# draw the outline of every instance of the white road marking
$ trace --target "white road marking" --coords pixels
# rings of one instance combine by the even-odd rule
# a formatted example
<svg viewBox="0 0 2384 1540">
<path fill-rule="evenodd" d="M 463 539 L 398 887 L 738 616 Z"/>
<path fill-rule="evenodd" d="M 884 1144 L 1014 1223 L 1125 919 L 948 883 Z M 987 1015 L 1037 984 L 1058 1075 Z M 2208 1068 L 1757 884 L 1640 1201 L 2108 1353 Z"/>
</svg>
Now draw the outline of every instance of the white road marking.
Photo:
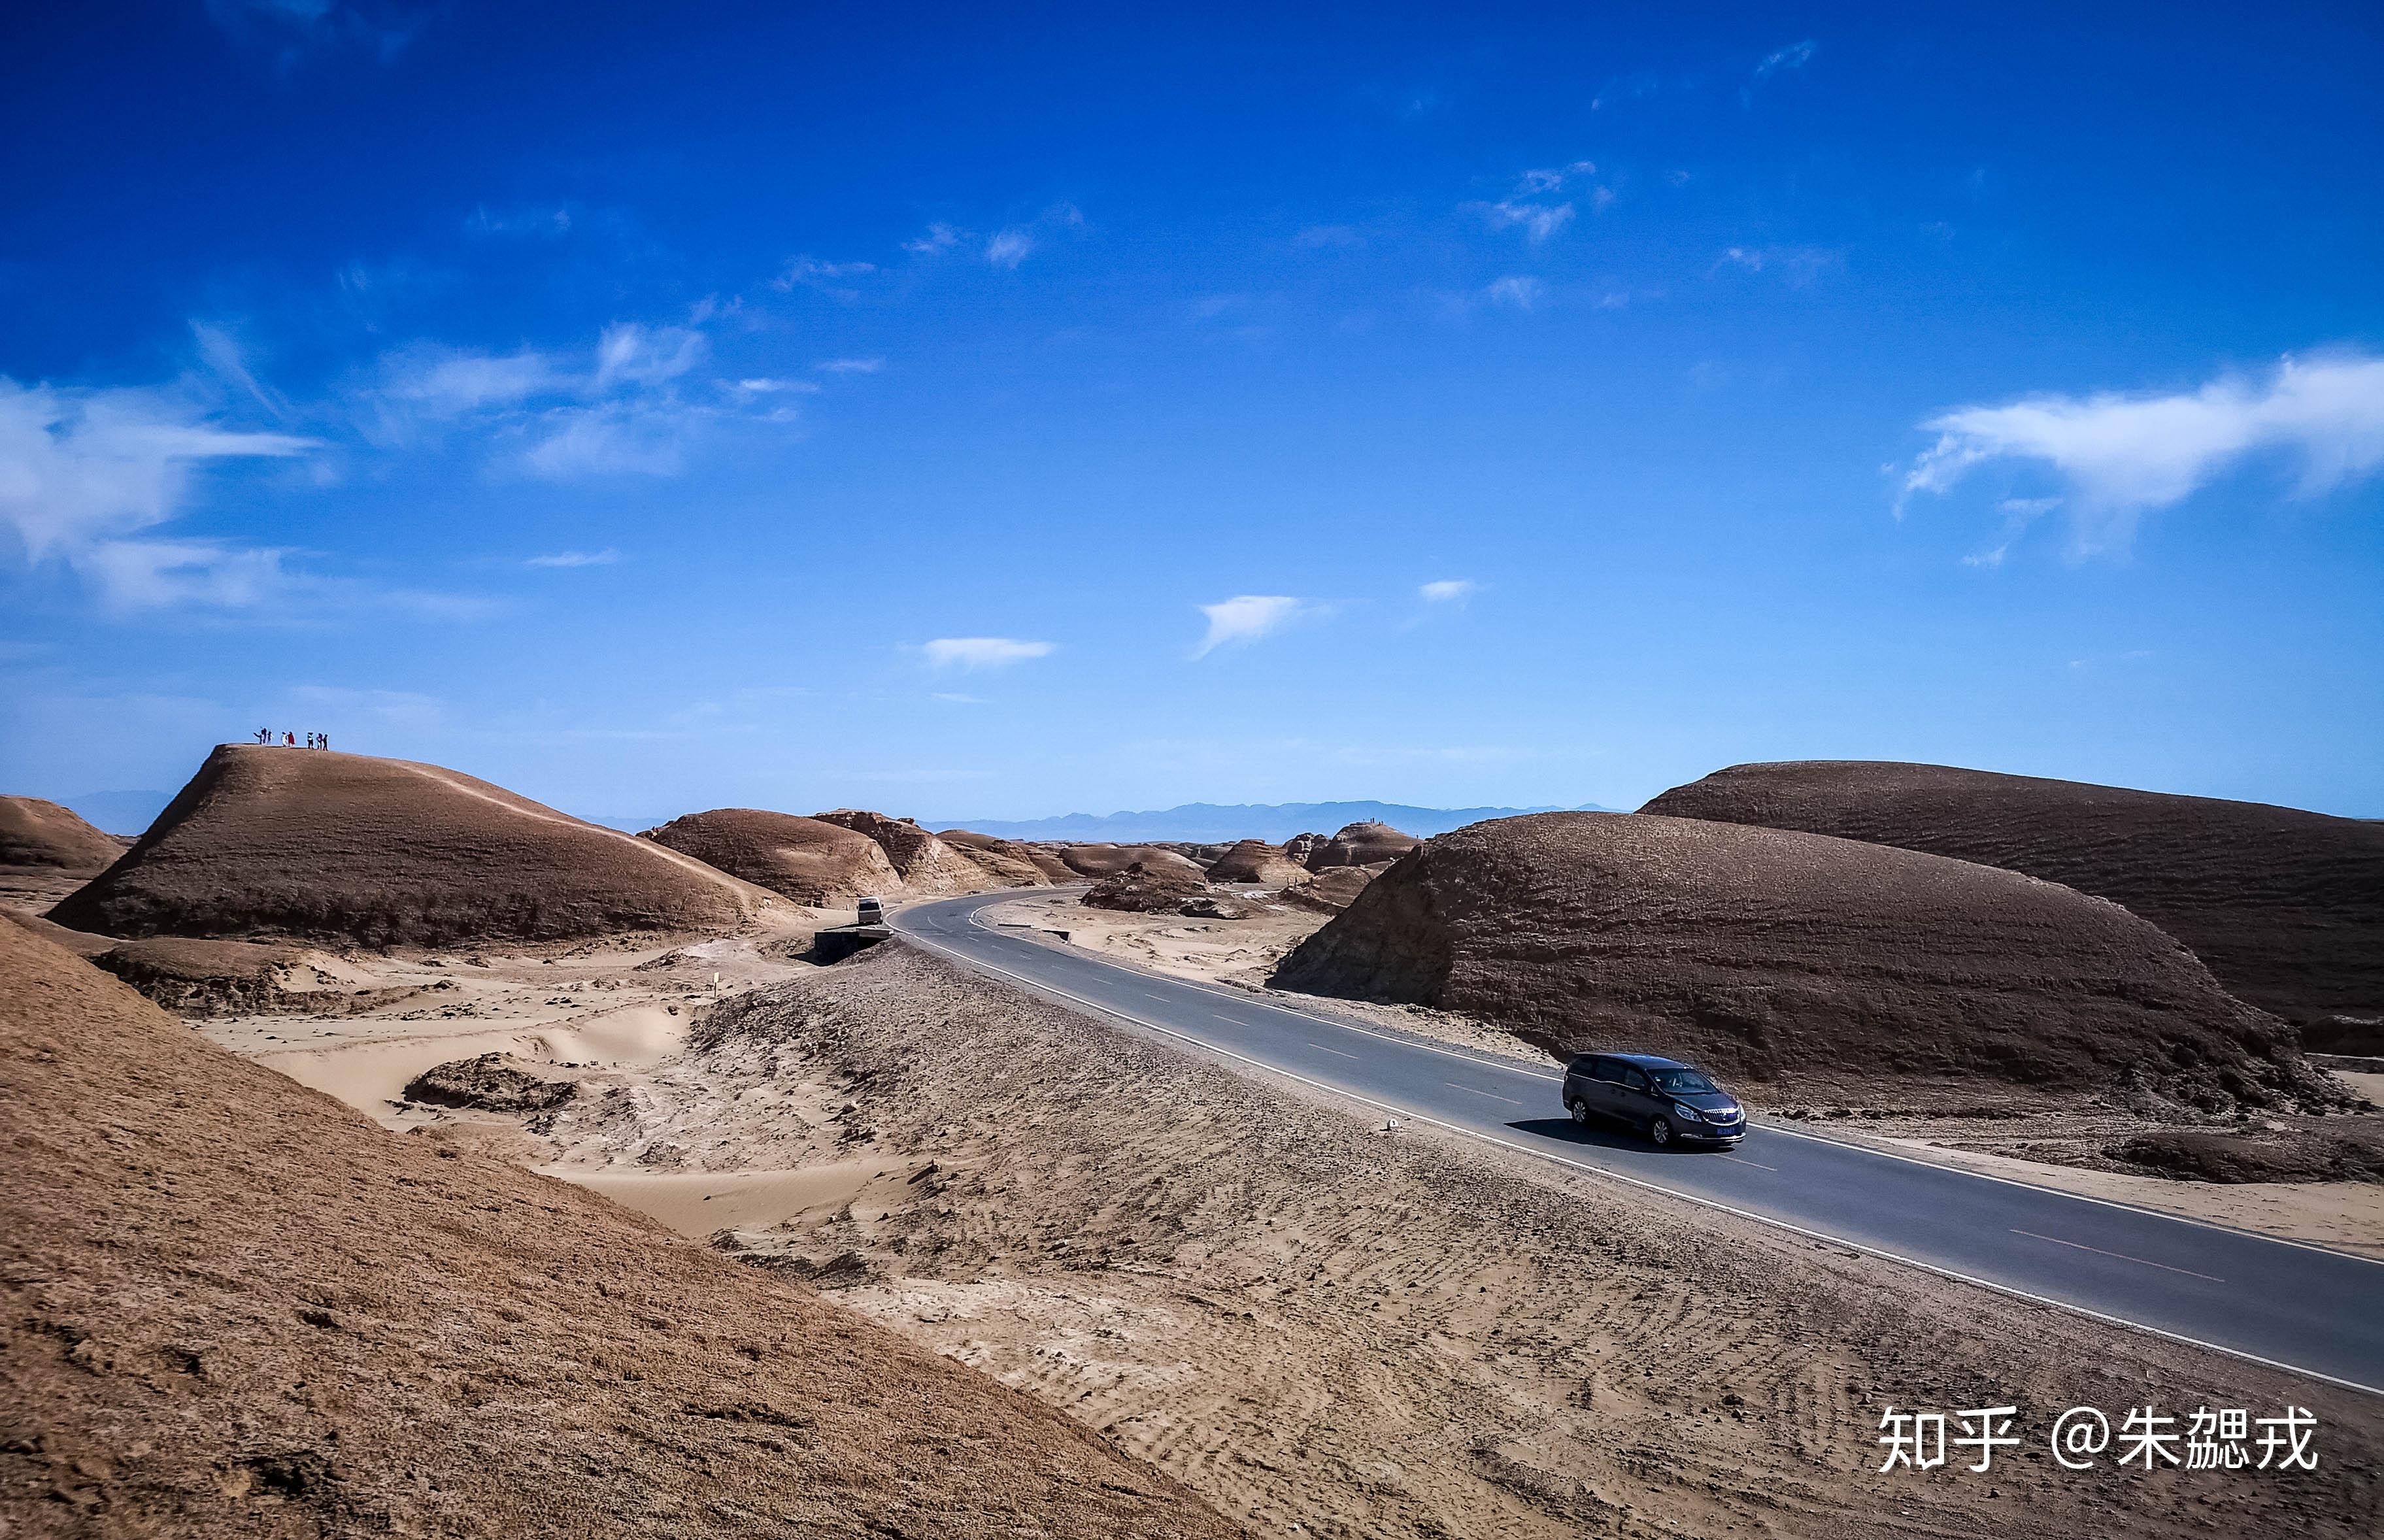
<svg viewBox="0 0 2384 1540">
<path fill-rule="evenodd" d="M 1527 1104 L 1519 1100 L 1459 1084 L 1455 1082 L 1444 1081 L 1444 1084 L 1464 1092 L 1491 1099 L 1495 1099 L 1513 1106 L 1521 1107 Z"/>
<path fill-rule="evenodd" d="M 2355 1392 L 2384 1397 L 2384 1386 L 2372 1385 L 2136 1321 L 1956 1270 L 1815 1229 L 1688 1191 L 1669 1186 L 1454 1124 L 1314 1080 L 1252 1057 L 1213 1045 L 1179 1030 L 1140 1018 L 1067 990 L 958 951 L 925 943 L 931 950 L 943 951 L 961 965 L 1009 978 L 1032 990 L 1063 999 L 1086 1008 L 1181 1040 L 1201 1050 L 1243 1062 L 1262 1073 L 1276 1075 L 1384 1112 L 1402 1115 L 1456 1135 L 1598 1175 L 1633 1187 L 1655 1192 L 1809 1239 L 1841 1246 L 1856 1252 L 2057 1310 L 2211 1351 L 2246 1362 L 2295 1374 Z M 1803 1137 L 1866 1153 L 1880 1153 L 1816 1136 L 1797 1134 Z M 1977 1174 L 1914 1160 L 1913 1163 L 1964 1175 Z M 2052 1188 L 2031 1188 L 2056 1198 L 2079 1198 Z M 2153 1218 L 2178 1219 L 2173 1216 L 2138 1210 Z M 1484 1062 L 1468 1055 L 1452 1054 L 1476 1063 Z M 2026 1186 L 2030 1185 L 2006 1181 L 2005 1185 Z M 2125 1205 L 2105 1203 L 2105 1207 L 2129 1207 Z"/>
<path fill-rule="evenodd" d="M 1314 1043 L 1310 1042 L 1306 1045 L 1312 1049 L 1358 1062 L 1359 1056 Z"/>
<path fill-rule="evenodd" d="M 1776 1173 L 1778 1168 L 1759 1162 L 1756 1162 L 1736 1155 L 1725 1153 L 1719 1153 L 1717 1158 Z"/>
<path fill-rule="evenodd" d="M 2224 1279 L 2142 1259 L 2014 1227 L 2011 1233 L 2092 1253 L 2217 1283 L 2225 1283 Z"/>
</svg>

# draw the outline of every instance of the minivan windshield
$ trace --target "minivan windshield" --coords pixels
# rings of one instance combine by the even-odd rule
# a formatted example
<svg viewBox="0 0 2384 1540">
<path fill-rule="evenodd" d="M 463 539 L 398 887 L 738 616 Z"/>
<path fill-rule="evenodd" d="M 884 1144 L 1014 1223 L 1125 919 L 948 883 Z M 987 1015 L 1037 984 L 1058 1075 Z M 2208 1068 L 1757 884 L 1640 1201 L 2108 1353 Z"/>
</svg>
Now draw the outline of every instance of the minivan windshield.
<svg viewBox="0 0 2384 1540">
<path fill-rule="evenodd" d="M 1675 1068 L 1650 1070 L 1658 1089 L 1672 1095 L 1713 1093 L 1718 1089 L 1707 1077 L 1693 1069 Z"/>
</svg>

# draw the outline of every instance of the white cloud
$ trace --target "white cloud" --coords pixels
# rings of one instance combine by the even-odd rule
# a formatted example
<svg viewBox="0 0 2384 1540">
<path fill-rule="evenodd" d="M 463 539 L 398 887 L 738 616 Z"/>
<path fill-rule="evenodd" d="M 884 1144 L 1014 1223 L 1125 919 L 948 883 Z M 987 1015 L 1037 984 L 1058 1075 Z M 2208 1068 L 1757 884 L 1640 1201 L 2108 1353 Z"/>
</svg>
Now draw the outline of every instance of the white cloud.
<svg viewBox="0 0 2384 1540">
<path fill-rule="evenodd" d="M 1507 304 L 1527 311 L 1534 308 L 1545 300 L 1546 285 L 1537 278 L 1527 276 L 1507 276 L 1493 281 L 1483 292 L 1485 297 L 1494 303 Z"/>
<path fill-rule="evenodd" d="M 1815 279 L 1839 261 L 1839 254 L 1813 247 L 1765 247 L 1757 248 L 1732 246 L 1723 252 L 1708 272 L 1718 272 L 1726 266 L 1758 274 L 1774 270 L 1793 287 L 1803 287 Z"/>
<path fill-rule="evenodd" d="M 524 565 L 536 568 L 575 568 L 618 564 L 622 555 L 616 549 L 606 548 L 596 552 L 566 551 L 528 558 Z"/>
<path fill-rule="evenodd" d="M 1419 588 L 1420 596 L 1428 602 L 1436 604 L 1462 602 L 1477 591 L 1479 585 L 1471 579 L 1444 579 L 1425 583 Z"/>
<path fill-rule="evenodd" d="M 185 602 L 236 605 L 253 602 L 279 580 L 282 553 L 189 539 L 136 539 L 182 513 L 195 467 L 222 459 L 290 459 L 319 447 L 317 441 L 282 433 L 249 432 L 217 427 L 198 406 L 164 391 L 137 388 L 77 391 L 22 385 L 0 376 L 0 522 L 31 565 L 57 559 L 93 580 L 111 606 L 134 607 Z"/>
<path fill-rule="evenodd" d="M 901 243 L 904 250 L 918 255 L 932 255 L 947 250 L 960 242 L 962 234 L 951 225 L 940 222 L 930 223 L 922 236 Z"/>
<path fill-rule="evenodd" d="M 813 366 L 820 371 L 833 373 L 875 373 L 883 369 L 886 360 L 881 357 L 850 357 L 824 360 Z"/>
<path fill-rule="evenodd" d="M 986 260 L 995 267 L 1014 270 L 1036 249 L 1037 242 L 1032 234 L 1021 229 L 1010 229 L 999 232 L 990 239 L 986 249 Z"/>
<path fill-rule="evenodd" d="M 1761 80 L 1779 72 L 1801 68 L 1814 55 L 1818 46 L 1813 40 L 1807 39 L 1790 44 L 1769 55 L 1758 64 L 1754 72 L 1755 79 Z"/>
<path fill-rule="evenodd" d="M 1198 607 L 1208 622 L 1208 632 L 1193 656 L 1201 657 L 1221 646 L 1244 644 L 1260 640 L 1312 609 L 1303 601 L 1295 597 L 1246 595 Z"/>
<path fill-rule="evenodd" d="M 733 388 L 738 391 L 749 394 L 801 393 L 817 393 L 822 388 L 818 383 L 807 380 L 791 380 L 769 378 L 751 378 L 733 381 Z"/>
<path fill-rule="evenodd" d="M 2142 395 L 2105 392 L 2084 397 L 2043 394 L 2004 405 L 1963 407 L 1922 424 L 1940 437 L 1906 471 L 1897 512 L 1914 493 L 1944 493 L 1979 466 L 2000 460 L 2030 461 L 2052 469 L 2067 485 L 2079 553 L 2125 547 L 2142 513 L 2175 504 L 2255 453 L 2278 453 L 2297 463 L 2299 493 L 2312 496 L 2384 466 L 2384 359 L 2346 354 L 2303 361 L 2287 356 L 2264 382 L 2229 376 L 2187 392 Z"/>
<path fill-rule="evenodd" d="M 1571 221 L 1577 210 L 1570 201 L 1555 201 L 1555 195 L 1569 185 L 1594 175 L 1596 168 L 1593 162 L 1581 160 L 1560 168 L 1529 169 L 1521 174 L 1515 189 L 1506 199 L 1476 205 L 1495 228 L 1521 227 L 1533 244 L 1546 241 Z M 1608 189 L 1592 188 L 1593 207 L 1602 209 L 1613 198 Z"/>
<path fill-rule="evenodd" d="M 1016 640 L 1005 638 L 934 639 L 922 648 L 929 665 L 939 668 L 956 668 L 967 671 L 1005 666 L 1051 654 L 1056 645 L 1047 641 Z"/>
<path fill-rule="evenodd" d="M 538 441 L 522 455 L 522 465 L 534 475 L 556 481 L 622 473 L 659 476 L 676 475 L 683 466 L 687 441 L 702 411 L 670 402 L 654 408 L 627 403 L 557 407 L 538 415 L 527 427 Z"/>
<path fill-rule="evenodd" d="M 655 385 L 686 374 L 702 361 L 708 349 L 708 340 L 700 332 L 679 327 L 648 327 L 636 323 L 617 323 L 604 328 L 597 344 L 594 389 L 601 391 L 619 384 Z"/>
<path fill-rule="evenodd" d="M 864 261 L 833 263 L 808 256 L 799 256 L 790 260 L 782 274 L 773 281 L 773 286 L 783 291 L 803 286 L 845 302 L 856 301 L 859 297 L 859 290 L 851 286 L 849 279 L 875 272 L 875 265 Z"/>
</svg>

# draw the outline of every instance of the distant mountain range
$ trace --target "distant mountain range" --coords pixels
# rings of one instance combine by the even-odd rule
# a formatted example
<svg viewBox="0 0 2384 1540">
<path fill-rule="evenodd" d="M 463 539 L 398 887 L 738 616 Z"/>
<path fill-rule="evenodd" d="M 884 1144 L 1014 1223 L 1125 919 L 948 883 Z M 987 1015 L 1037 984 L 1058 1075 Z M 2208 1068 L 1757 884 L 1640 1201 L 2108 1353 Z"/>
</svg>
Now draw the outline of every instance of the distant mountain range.
<svg viewBox="0 0 2384 1540">
<path fill-rule="evenodd" d="M 1211 842 L 1255 838 L 1278 844 L 1302 832 L 1333 833 L 1350 823 L 1382 822 L 1419 838 L 1428 838 L 1484 820 L 1551 811 L 1616 811 L 1586 803 L 1573 809 L 1496 807 L 1436 809 L 1369 801 L 1313 803 L 1223 805 L 1194 802 L 1161 811 L 1122 812 L 1105 815 L 1076 813 L 1028 821 L 964 821 L 955 826 L 999 838 L 1087 843 L 1159 841 Z"/>
</svg>

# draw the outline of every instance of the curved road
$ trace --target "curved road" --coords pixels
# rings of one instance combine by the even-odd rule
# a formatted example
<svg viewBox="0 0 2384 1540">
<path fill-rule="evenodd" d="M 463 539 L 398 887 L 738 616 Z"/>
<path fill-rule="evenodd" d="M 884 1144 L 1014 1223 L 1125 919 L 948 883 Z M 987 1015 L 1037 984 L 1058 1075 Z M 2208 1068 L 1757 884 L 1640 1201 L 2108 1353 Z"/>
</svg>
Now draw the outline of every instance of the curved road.
<svg viewBox="0 0 2384 1540">
<path fill-rule="evenodd" d="M 1658 1151 L 1628 1135 L 1574 1128 L 1558 1103 L 1558 1074 L 1310 1015 L 1248 994 L 1130 969 L 985 923 L 978 911 L 1020 895 L 1008 891 L 916 906 L 891 918 L 897 932 L 959 962 L 1210 1051 L 1240 1068 L 1271 1071 L 1411 1119 L 2037 1300 L 2384 1397 L 2384 1263 L 1936 1166 L 1761 1124 L 1732 1152 Z"/>
</svg>

